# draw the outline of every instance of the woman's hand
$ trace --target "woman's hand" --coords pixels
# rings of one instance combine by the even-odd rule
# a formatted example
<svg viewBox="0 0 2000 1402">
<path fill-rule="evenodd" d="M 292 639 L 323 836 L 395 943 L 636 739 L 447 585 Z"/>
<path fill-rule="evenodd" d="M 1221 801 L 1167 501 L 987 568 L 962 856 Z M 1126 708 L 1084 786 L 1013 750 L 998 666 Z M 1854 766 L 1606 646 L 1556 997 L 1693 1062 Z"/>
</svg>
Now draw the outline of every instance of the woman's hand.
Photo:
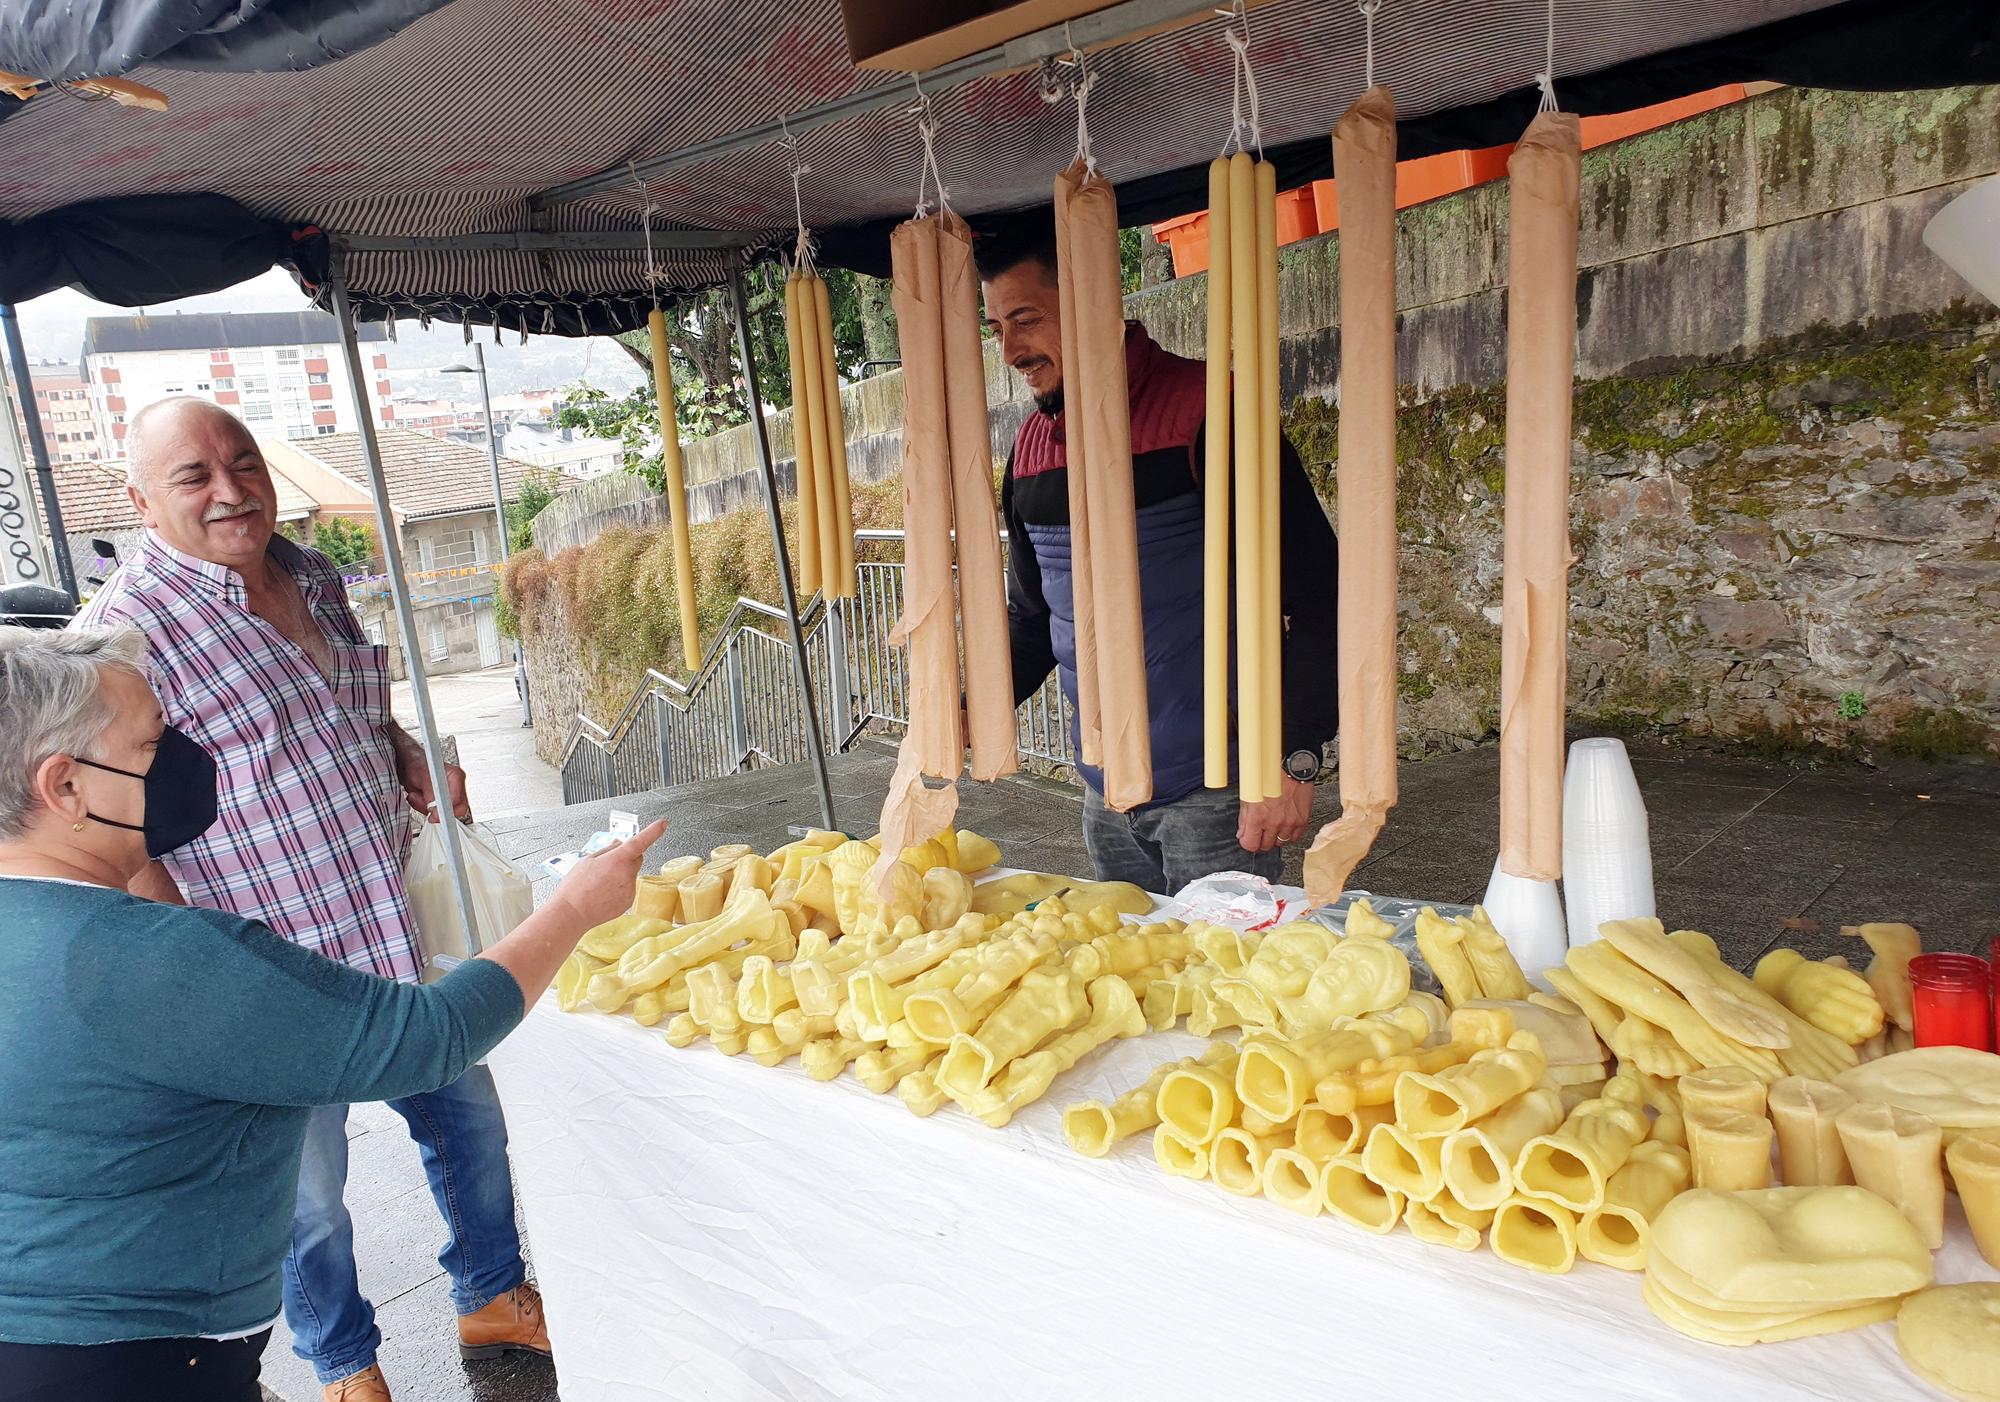
<svg viewBox="0 0 2000 1402">
<path fill-rule="evenodd" d="M 636 879 L 647 851 L 665 832 L 668 823 L 662 818 L 634 835 L 597 853 L 582 858 L 559 884 L 550 902 L 565 904 L 574 918 L 581 922 L 580 933 L 623 914 L 632 904 Z"/>
<path fill-rule="evenodd" d="M 582 860 L 564 877 L 550 900 L 508 935 L 477 956 L 501 965 L 513 975 L 530 1007 L 543 995 L 557 970 L 588 930 L 625 912 L 632 903 L 635 885 L 645 853 L 666 829 L 666 822 L 659 819 L 628 839 Z"/>
</svg>

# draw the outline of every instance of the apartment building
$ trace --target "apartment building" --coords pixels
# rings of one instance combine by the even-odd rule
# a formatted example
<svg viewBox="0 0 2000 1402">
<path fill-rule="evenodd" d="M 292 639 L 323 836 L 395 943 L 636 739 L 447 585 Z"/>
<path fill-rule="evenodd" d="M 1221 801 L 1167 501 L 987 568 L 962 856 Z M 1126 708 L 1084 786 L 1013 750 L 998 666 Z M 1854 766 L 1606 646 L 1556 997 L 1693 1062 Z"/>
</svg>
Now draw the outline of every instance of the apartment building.
<svg viewBox="0 0 2000 1402">
<path fill-rule="evenodd" d="M 231 409 L 255 432 L 294 440 L 357 430 L 352 387 L 340 350 L 336 320 L 326 313 L 309 310 L 300 312 L 210 313 L 93 317 L 86 322 L 80 373 L 87 383 L 97 436 L 105 458 L 121 458 L 130 415 L 154 400 L 173 395 L 192 395 Z M 378 424 L 394 422 L 387 353 L 370 346 L 387 341 L 384 326 L 373 323 L 357 326 L 367 378 L 367 396 Z"/>
<path fill-rule="evenodd" d="M 99 445 L 89 386 L 76 365 L 48 362 L 30 364 L 29 371 L 33 381 L 35 408 L 53 465 L 95 461 Z M 25 415 L 16 395 L 15 412 L 25 433 Z"/>
</svg>

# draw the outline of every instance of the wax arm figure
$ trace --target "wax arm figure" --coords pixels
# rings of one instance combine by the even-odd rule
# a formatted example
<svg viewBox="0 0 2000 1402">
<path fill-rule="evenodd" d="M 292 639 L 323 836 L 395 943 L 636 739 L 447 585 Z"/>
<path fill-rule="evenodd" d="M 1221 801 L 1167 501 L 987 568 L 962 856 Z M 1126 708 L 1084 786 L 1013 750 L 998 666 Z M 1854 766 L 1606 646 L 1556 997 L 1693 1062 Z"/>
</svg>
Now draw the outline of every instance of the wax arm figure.
<svg viewBox="0 0 2000 1402">
<path fill-rule="evenodd" d="M 145 406 L 128 426 L 129 493 L 147 531 L 146 542 L 90 602 L 78 625 L 126 624 L 146 635 L 151 679 L 170 722 L 210 750 L 220 768 L 220 816 L 213 830 L 166 857 L 164 876 L 134 893 L 175 886 L 190 902 L 257 920 L 306 949 L 372 974 L 413 981 L 422 968 L 402 875 L 410 795 L 390 716 L 387 649 L 370 643 L 348 604 L 338 573 L 323 556 L 276 536 L 273 482 L 252 434 L 225 409 L 180 397 Z M 462 1348 L 480 1354 L 506 1347 L 548 1350 L 540 1304 L 520 1250 L 501 1110 L 488 1070 L 477 1065 L 450 1086 L 389 1103 L 411 1128 L 448 1237 L 439 1258 L 451 1278 Z M 343 1191 L 347 1171 L 346 1106 L 317 1110 L 308 1125 L 285 1293 L 293 1344 L 335 1397 L 341 1380 L 371 1374 L 380 1336 L 358 1282 Z"/>
<path fill-rule="evenodd" d="M 122 889 L 147 860 L 197 839 L 217 818 L 216 764 L 204 749 L 167 723 L 143 676 L 146 642 L 130 629 L 54 633 L 0 628 L 0 929 L 0 1231 L 0 1377 L 36 1396 L 257 1399 L 256 1360 L 276 1311 L 300 1157 L 311 1105 L 420 1092 L 452 1081 L 519 1022 L 586 929 L 626 907 L 640 861 L 662 824 L 577 869 L 545 906 L 487 952 L 430 987 L 372 976 L 312 954 L 233 914 L 144 902 Z"/>
<path fill-rule="evenodd" d="M 1334 654 L 1337 572 L 1335 535 L 1290 443 L 1282 447 L 1285 754 L 1289 776 L 1280 798 L 1239 806 L 1232 792 L 1203 789 L 1202 496 L 1205 385 L 1203 365 L 1165 352 L 1136 324 L 1128 324 L 1126 343 L 1154 773 L 1154 802 L 1128 815 L 1103 809 L 1099 776 L 1086 767 L 1086 835 L 1100 876 L 1171 889 L 1216 869 L 1244 869 L 1275 878 L 1281 866 L 1277 846 L 1305 835 L 1323 745 L 1335 735 L 1338 714 Z M 1019 432 L 1002 483 L 1002 508 L 1009 536 L 1008 605 L 1017 702 L 1033 695 L 1053 669 L 1074 706 L 1076 685 L 1061 398 L 1061 339 L 1052 250 L 1035 227 L 996 236 L 978 248 L 987 315 L 1006 362 L 1024 377 L 1038 405 Z"/>
</svg>

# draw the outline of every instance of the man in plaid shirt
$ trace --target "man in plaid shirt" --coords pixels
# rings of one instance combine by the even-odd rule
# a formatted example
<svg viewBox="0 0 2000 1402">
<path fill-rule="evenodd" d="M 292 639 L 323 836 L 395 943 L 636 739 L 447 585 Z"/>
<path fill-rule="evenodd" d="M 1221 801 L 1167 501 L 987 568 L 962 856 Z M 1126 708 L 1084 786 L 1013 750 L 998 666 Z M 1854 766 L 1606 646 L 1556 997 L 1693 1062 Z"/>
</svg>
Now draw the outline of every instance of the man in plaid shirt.
<svg viewBox="0 0 2000 1402">
<path fill-rule="evenodd" d="M 150 405 L 133 418 L 127 440 L 130 495 L 147 529 L 145 545 L 104 586 L 77 620 L 78 626 L 131 625 L 148 637 L 154 683 L 168 720 L 204 745 L 219 765 L 219 820 L 204 836 L 153 864 L 132 888 L 141 896 L 226 910 L 263 922 L 302 947 L 380 976 L 414 981 L 422 963 L 401 874 L 408 820 L 404 804 L 425 812 L 433 799 L 424 751 L 390 716 L 387 649 L 369 643 L 327 558 L 276 535 L 275 487 L 255 440 L 234 415 L 203 401 L 178 397 Z M 490 1074 L 482 1065 L 441 1091 L 388 1103 L 409 1123 L 449 1236 L 439 1259 L 451 1276 L 464 1356 L 488 1357 L 513 1347 L 548 1353 L 539 1297 L 527 1281 L 516 1229 L 504 1123 Z M 285 1263 L 285 1307 L 297 1354 L 313 1363 L 329 1402 L 373 1402 L 390 1396 L 374 1361 L 381 1337 L 357 1281 L 350 1220 L 342 1200 L 347 1168 L 346 1106 L 315 1112 L 305 1145 L 291 1251 Z M 469 818 L 462 771 L 449 770 L 454 813 Z M 244 1056 L 282 1054 L 282 1049 L 245 1047 Z"/>
</svg>

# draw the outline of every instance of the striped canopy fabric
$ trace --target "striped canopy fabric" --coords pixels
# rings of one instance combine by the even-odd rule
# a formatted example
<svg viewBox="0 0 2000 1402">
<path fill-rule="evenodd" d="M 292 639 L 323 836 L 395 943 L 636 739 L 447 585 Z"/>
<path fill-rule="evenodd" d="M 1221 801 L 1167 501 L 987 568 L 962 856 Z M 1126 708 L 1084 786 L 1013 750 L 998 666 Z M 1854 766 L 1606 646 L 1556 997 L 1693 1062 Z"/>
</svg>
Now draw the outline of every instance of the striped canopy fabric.
<svg viewBox="0 0 2000 1402">
<path fill-rule="evenodd" d="M 48 92 L 0 121 L 0 219 L 20 220 L 107 197 L 217 191 L 269 220 L 345 235 L 438 236 L 490 231 L 748 230 L 777 243 L 794 225 L 792 155 L 776 142 L 558 203 L 535 202 L 538 193 L 590 174 L 617 170 L 856 92 L 911 82 L 849 64 L 837 0 L 452 0 L 368 48 L 303 72 L 212 72 L 141 66 L 127 76 L 169 95 L 168 112 L 139 111 Z M 727 275 L 724 254 L 708 252 L 575 252 L 352 252 L 346 274 L 363 314 L 439 316 L 539 331 L 607 330 L 637 324 L 654 297 L 711 285 Z M 1188 177 L 1218 152 L 1231 125 L 1231 67 L 1222 18 L 1212 17 L 1091 53 L 1090 135 L 1098 164 L 1120 185 L 1128 223 L 1185 211 L 1202 203 Z M 1722 70 L 1672 61 L 1752 32 L 1803 36 L 1855 13 L 1892 13 L 1882 0 L 1559 0 L 1555 36 L 1555 93 L 1576 111 L 1632 106 L 1708 86 Z M 1377 23 L 1376 71 L 1407 120 L 1438 122 L 1432 149 L 1457 140 L 1452 114 L 1493 109 L 1516 131 L 1534 106 L 1533 78 L 1545 65 L 1546 0 L 1384 0 Z M 1074 102 L 1044 100 L 1051 72 L 1030 68 L 934 93 L 938 156 L 951 204 L 968 216 L 1040 205 L 1078 144 Z M 1352 3 L 1274 0 L 1248 11 L 1263 137 L 1290 183 L 1324 172 L 1330 127 L 1363 86 L 1363 20 Z M 877 228 L 914 208 L 921 146 L 914 119 L 902 105 L 810 130 L 799 137 L 803 213 L 839 255 L 842 230 Z M 1651 63 L 1643 83 L 1614 92 L 1593 77 Z M 1893 12 L 1960 8 L 1949 0 L 1904 0 Z M 1749 71 L 1724 76 L 1799 81 L 1793 74 Z M 1762 63 L 1754 46 L 1735 67 Z"/>
</svg>

